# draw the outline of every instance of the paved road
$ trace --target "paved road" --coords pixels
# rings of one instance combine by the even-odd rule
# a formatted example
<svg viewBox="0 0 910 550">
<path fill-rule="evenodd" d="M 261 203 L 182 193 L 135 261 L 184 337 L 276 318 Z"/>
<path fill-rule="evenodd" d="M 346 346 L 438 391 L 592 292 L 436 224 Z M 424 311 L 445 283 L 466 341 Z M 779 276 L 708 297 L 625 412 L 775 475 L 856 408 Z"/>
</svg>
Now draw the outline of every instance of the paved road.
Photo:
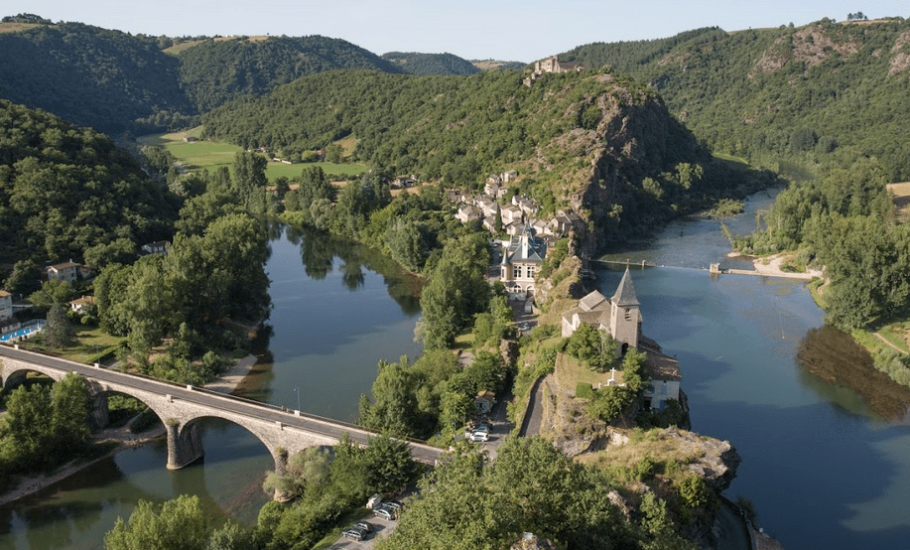
<svg viewBox="0 0 910 550">
<path fill-rule="evenodd" d="M 283 424 L 311 433 L 340 439 L 346 432 L 355 443 L 365 444 L 374 434 L 355 425 L 305 413 L 298 415 L 275 406 L 190 386 L 184 386 L 140 376 L 88 366 L 67 360 L 3 346 L 0 346 L 0 358 L 7 357 L 64 372 L 75 372 L 85 377 L 162 395 L 171 395 L 174 400 L 181 400 L 217 410 L 235 413 L 263 421 Z M 410 442 L 412 458 L 433 465 L 445 451 L 421 444 Z"/>
<path fill-rule="evenodd" d="M 529 404 L 522 425 L 519 435 L 523 437 L 532 437 L 539 433 L 541 425 L 543 413 L 543 379 L 538 379 L 535 383 L 531 393 Z"/>
</svg>

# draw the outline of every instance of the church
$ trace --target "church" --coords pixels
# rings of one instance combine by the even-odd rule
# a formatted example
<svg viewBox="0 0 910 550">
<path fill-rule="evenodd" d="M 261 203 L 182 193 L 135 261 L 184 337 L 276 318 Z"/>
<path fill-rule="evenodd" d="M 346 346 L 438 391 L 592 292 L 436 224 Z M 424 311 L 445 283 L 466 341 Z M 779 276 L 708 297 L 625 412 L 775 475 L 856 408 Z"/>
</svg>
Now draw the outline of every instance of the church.
<svg viewBox="0 0 910 550">
<path fill-rule="evenodd" d="M 651 381 L 644 395 L 645 407 L 662 410 L 670 399 L 679 401 L 681 374 L 677 359 L 663 354 L 659 344 L 641 334 L 642 316 L 628 266 L 614 294 L 610 299 L 597 291 L 592 292 L 581 299 L 576 307 L 562 314 L 562 337 L 570 337 L 583 322 L 601 330 L 607 331 L 617 343 L 617 357 L 623 357 L 629 348 L 635 348 L 647 355 L 647 365 L 651 375 Z"/>
</svg>

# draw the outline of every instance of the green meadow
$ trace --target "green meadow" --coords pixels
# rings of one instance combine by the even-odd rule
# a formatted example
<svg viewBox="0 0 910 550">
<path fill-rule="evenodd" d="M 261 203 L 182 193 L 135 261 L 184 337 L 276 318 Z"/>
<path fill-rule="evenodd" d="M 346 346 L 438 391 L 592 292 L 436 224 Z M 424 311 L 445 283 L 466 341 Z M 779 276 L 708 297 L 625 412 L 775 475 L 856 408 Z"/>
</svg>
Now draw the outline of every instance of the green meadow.
<svg viewBox="0 0 910 550">
<path fill-rule="evenodd" d="M 205 169 L 213 171 L 224 165 L 232 171 L 234 155 L 243 150 L 238 146 L 221 142 L 202 140 L 191 142 L 184 141 L 184 137 L 194 137 L 198 139 L 201 134 L 201 126 L 188 131 L 163 134 L 153 134 L 137 138 L 139 144 L 161 146 L 171 152 L 185 169 L 191 172 Z M 270 182 L 281 175 L 290 178 L 298 177 L 304 168 L 318 166 L 329 176 L 351 176 L 365 172 L 369 169 L 365 164 L 353 163 L 335 164 L 324 162 L 291 164 L 269 161 L 266 174 Z"/>
</svg>

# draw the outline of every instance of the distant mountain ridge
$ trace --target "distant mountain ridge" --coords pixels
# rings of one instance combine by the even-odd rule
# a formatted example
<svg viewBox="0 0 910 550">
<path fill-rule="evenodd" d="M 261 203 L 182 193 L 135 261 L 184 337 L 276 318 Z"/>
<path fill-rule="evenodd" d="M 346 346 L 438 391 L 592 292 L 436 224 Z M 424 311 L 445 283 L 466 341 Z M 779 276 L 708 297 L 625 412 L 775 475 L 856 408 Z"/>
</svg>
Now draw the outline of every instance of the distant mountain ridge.
<svg viewBox="0 0 910 550">
<path fill-rule="evenodd" d="M 469 61 L 449 53 L 433 54 L 410 52 L 389 52 L 382 55 L 383 59 L 395 64 L 403 71 L 417 76 L 442 75 L 468 75 L 477 73 L 481 70 Z"/>
<path fill-rule="evenodd" d="M 180 81 L 187 94 L 197 109 L 203 112 L 243 95 L 261 95 L 300 77 L 328 70 L 355 69 L 368 69 L 391 73 L 404 73 L 397 65 L 345 40 L 316 36 L 300 37 L 269 37 L 264 40 L 250 40 L 245 37 L 217 40 L 211 39 L 181 51 L 178 55 L 180 62 Z"/>
</svg>

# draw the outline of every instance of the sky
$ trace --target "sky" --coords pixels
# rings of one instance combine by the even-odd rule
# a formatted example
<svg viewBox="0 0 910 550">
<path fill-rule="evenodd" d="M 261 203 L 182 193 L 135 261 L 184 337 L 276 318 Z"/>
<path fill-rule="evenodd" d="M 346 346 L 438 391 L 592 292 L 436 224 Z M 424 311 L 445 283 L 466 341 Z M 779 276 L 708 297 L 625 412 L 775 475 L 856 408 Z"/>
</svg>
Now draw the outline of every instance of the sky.
<svg viewBox="0 0 910 550">
<path fill-rule="evenodd" d="M 699 27 L 716 26 L 728 31 L 781 26 L 787 24 L 804 25 L 826 17 L 842 22 L 848 13 L 861 12 L 871 18 L 891 16 L 910 17 L 910 0 L 676 0 L 670 1 L 594 0 L 236 0 L 3 0 L 0 15 L 32 13 L 54 21 L 74 21 L 135 34 L 178 36 L 279 35 L 295 36 L 318 35 L 344 39 L 379 55 L 392 51 L 435 53 L 451 53 L 469 60 L 484 59 L 530 62 L 589 43 L 662 38 Z"/>
</svg>

